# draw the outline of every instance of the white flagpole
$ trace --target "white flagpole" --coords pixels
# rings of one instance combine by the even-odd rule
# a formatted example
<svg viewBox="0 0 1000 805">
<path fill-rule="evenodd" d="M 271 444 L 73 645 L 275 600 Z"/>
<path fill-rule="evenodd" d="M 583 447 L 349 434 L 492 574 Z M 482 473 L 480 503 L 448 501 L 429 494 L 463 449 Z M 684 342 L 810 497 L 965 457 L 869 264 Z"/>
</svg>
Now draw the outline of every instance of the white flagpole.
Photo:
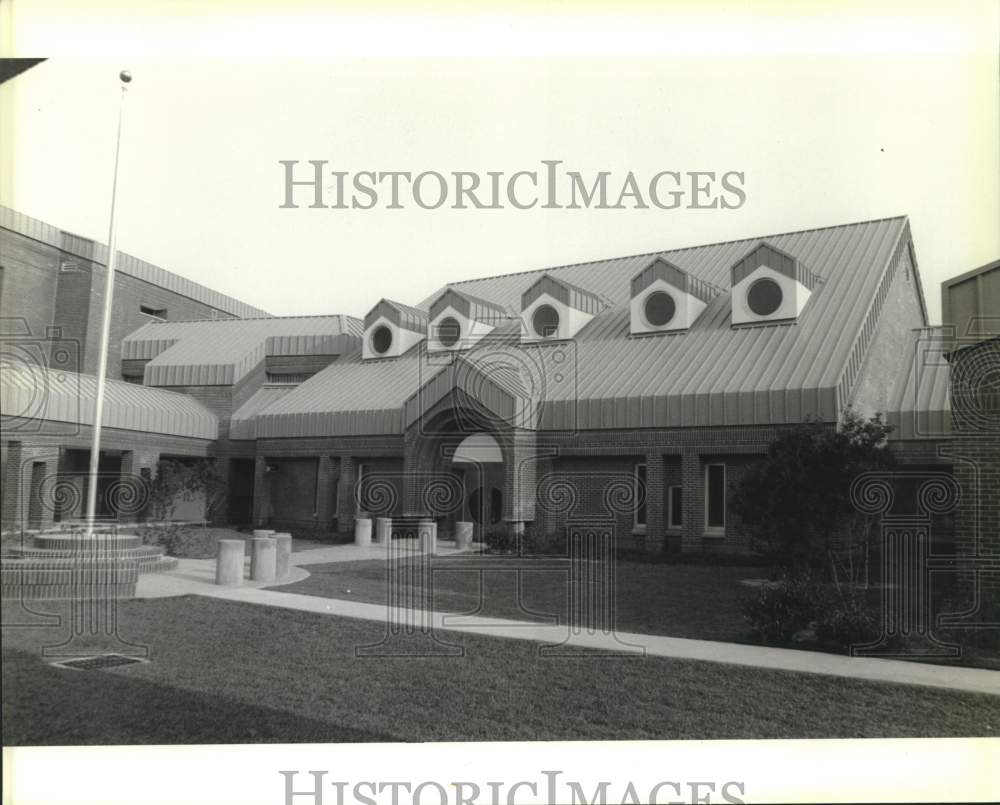
<svg viewBox="0 0 1000 805">
<path fill-rule="evenodd" d="M 117 258 L 116 235 L 116 209 L 119 155 L 123 125 L 125 101 L 127 86 L 133 79 L 128 71 L 122 71 L 119 76 L 121 81 L 121 93 L 115 151 L 108 244 L 108 253 L 101 335 L 99 345 L 99 357 L 92 437 L 89 466 L 89 477 L 86 506 L 86 536 L 93 536 L 96 517 L 96 506 L 105 382 L 109 344 L 115 273 Z"/>
</svg>

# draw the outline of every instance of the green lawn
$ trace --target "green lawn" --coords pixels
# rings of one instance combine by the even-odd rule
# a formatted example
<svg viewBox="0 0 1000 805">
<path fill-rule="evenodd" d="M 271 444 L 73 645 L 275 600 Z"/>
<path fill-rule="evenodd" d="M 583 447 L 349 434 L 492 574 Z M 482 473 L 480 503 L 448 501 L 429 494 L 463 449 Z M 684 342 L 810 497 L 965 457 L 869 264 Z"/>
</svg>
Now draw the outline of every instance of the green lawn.
<svg viewBox="0 0 1000 805">
<path fill-rule="evenodd" d="M 758 566 L 701 565 L 656 563 L 621 560 L 616 563 L 615 621 L 619 631 L 738 643 L 756 643 L 740 607 L 755 591 L 740 580 L 766 577 L 768 571 Z M 422 602 L 440 612 L 467 613 L 522 620 L 544 620 L 548 615 L 566 623 L 568 579 L 566 570 L 515 570 L 515 562 L 501 556 L 488 557 L 489 571 L 462 569 L 469 558 L 455 555 L 434 558 L 432 596 L 425 595 Z M 275 589 L 289 592 L 374 603 L 387 602 L 386 563 L 378 561 L 308 565 L 310 576 L 302 581 Z M 965 641 L 960 658 L 936 660 L 941 663 L 1000 670 L 1000 654 L 994 641 L 988 644 L 983 633 L 954 630 L 946 637 L 953 641 Z M 845 650 L 795 642 L 787 647 L 841 653 Z M 397 583 L 407 592 L 413 592 L 402 572 Z M 872 604 L 878 611 L 880 591 L 872 589 Z M 569 561 L 560 563 L 568 569 Z"/>
<path fill-rule="evenodd" d="M 170 599 L 124 601 L 120 606 L 120 635 L 151 648 L 151 663 L 101 671 L 65 671 L 43 664 L 39 648 L 63 640 L 62 628 L 5 628 L 3 636 L 3 740 L 6 745 L 78 744 L 493 740 L 795 738 L 1000 735 L 1000 697 L 660 658 L 621 658 L 596 653 L 576 658 L 541 657 L 535 643 L 449 633 L 465 652 L 458 657 L 357 658 L 356 647 L 377 642 L 385 631 L 381 624 L 196 597 Z"/>
<path fill-rule="evenodd" d="M 618 561 L 617 566 L 616 622 L 618 630 L 729 642 L 748 642 L 749 633 L 740 611 L 741 601 L 752 592 L 739 580 L 760 577 L 765 573 L 760 567 L 675 565 Z M 433 601 L 423 600 L 438 611 L 475 614 L 522 620 L 541 620 L 554 615 L 565 623 L 567 610 L 567 574 L 565 570 L 516 570 L 514 562 L 503 557 L 489 557 L 490 571 L 462 569 L 466 561 L 461 555 L 434 559 Z M 274 588 L 281 591 L 374 603 L 386 603 L 386 563 L 381 561 L 361 561 L 306 566 L 311 576 L 298 583 Z M 518 574 L 522 592 L 518 599 Z"/>
</svg>

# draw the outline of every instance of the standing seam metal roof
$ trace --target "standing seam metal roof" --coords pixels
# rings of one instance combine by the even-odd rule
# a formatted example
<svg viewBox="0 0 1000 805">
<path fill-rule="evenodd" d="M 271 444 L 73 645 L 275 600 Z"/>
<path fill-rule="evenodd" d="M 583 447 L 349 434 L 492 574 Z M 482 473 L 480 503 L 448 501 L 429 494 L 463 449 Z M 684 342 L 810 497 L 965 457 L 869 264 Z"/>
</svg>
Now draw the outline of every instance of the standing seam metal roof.
<svg viewBox="0 0 1000 805">
<path fill-rule="evenodd" d="M 361 332 L 361 322 L 352 316 L 322 316 L 179 322 L 150 322 L 124 339 L 122 345 L 122 360 L 148 360 L 144 375 L 144 384 L 155 386 L 232 385 L 245 376 L 268 355 L 320 354 L 321 349 L 331 350 L 327 354 L 339 354 L 355 347 Z"/>
<path fill-rule="evenodd" d="M 467 281 L 460 288 L 502 306 L 519 306 L 521 295 L 546 273 L 610 302 L 571 342 L 559 345 L 570 357 L 570 378 L 555 382 L 557 372 L 549 366 L 540 427 L 547 429 L 706 426 L 795 423 L 812 414 L 833 420 L 848 401 L 858 369 L 848 370 L 848 363 L 866 350 L 855 346 L 878 321 L 879 298 L 909 241 L 907 220 L 902 217 L 845 225 Z M 629 337 L 628 308 L 631 278 L 658 255 L 702 281 L 728 289 L 731 267 L 764 241 L 793 256 L 816 276 L 816 286 L 800 317 L 792 323 L 732 326 L 729 290 L 715 296 L 689 330 L 679 334 Z M 403 357 L 363 367 L 359 357 L 347 354 L 272 406 L 264 416 L 269 437 L 401 432 L 400 405 L 441 369 L 420 348 Z"/>
<path fill-rule="evenodd" d="M 50 369 L 3 366 L 0 387 L 0 406 L 5 416 L 92 426 L 94 420 L 97 380 L 94 376 Z M 109 379 L 105 386 L 105 399 L 102 417 L 103 427 L 212 440 L 218 438 L 218 421 L 214 413 L 190 396 Z"/>
</svg>

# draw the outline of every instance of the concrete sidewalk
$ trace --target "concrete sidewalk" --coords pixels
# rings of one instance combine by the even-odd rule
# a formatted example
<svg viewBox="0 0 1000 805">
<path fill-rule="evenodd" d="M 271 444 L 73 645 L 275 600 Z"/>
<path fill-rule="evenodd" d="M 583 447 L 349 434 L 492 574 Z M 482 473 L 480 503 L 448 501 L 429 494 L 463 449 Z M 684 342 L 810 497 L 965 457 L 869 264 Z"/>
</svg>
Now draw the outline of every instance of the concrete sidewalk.
<svg viewBox="0 0 1000 805">
<path fill-rule="evenodd" d="M 478 634 L 491 637 L 527 640 L 545 644 L 597 649 L 621 653 L 685 659 L 892 683 L 918 685 L 1000 695 L 1000 672 L 980 669 L 951 667 L 896 660 L 847 657 L 823 653 L 620 632 L 614 635 L 571 631 L 568 627 L 517 621 L 414 610 L 390 610 L 386 605 L 325 598 L 260 589 L 215 587 L 201 594 L 221 599 L 384 623 L 395 622 L 407 625 L 431 624 L 435 630 Z"/>
<path fill-rule="evenodd" d="M 172 597 L 195 594 L 209 594 L 219 589 L 215 584 L 216 559 L 183 559 L 178 559 L 178 569 L 169 572 L 140 575 L 135 592 L 135 598 L 153 598 Z M 244 562 L 244 578 L 242 589 L 277 586 L 295 583 L 308 577 L 309 573 L 304 567 L 313 564 L 320 564 L 377 560 L 385 561 L 387 557 L 387 547 L 382 545 L 373 545 L 361 547 L 351 544 L 343 544 L 291 552 L 289 560 L 290 570 L 288 575 L 271 582 L 253 582 L 249 580 L 250 556 L 246 556 Z M 393 540 L 393 552 L 419 554 L 419 545 L 416 539 Z M 444 556 L 460 553 L 453 542 L 438 541 L 437 556 Z"/>
<path fill-rule="evenodd" d="M 405 625 L 432 625 L 434 630 L 470 633 L 493 637 L 528 640 L 544 644 L 693 660 L 903 684 L 911 684 L 1000 695 L 1000 671 L 944 666 L 896 660 L 850 657 L 817 652 L 619 632 L 613 635 L 572 632 L 568 626 L 414 610 L 393 610 L 392 620 Z M 272 591 L 246 579 L 241 587 L 220 587 L 215 585 L 215 560 L 180 559 L 177 571 L 140 576 L 136 598 L 155 598 L 195 594 L 221 599 L 386 623 L 390 621 L 390 609 L 385 605 Z M 289 575 L 266 585 L 270 587 L 292 584 L 309 576 L 308 565 L 387 559 L 387 547 L 378 545 L 360 547 L 348 544 L 292 552 Z M 419 553 L 416 539 L 393 542 L 393 551 Z M 438 542 L 438 556 L 458 553 L 453 543 Z M 245 576 L 249 576 L 249 556 Z"/>
</svg>

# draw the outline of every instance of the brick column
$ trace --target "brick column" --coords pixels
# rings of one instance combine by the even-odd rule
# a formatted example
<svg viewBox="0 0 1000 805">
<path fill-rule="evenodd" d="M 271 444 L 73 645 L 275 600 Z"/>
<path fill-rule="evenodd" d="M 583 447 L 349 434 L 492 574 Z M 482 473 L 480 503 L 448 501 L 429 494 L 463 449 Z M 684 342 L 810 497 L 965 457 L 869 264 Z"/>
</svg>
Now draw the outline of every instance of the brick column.
<svg viewBox="0 0 1000 805">
<path fill-rule="evenodd" d="M 337 487 L 338 502 L 337 529 L 341 532 L 353 532 L 353 523 L 356 512 L 354 493 L 354 488 L 357 478 L 357 463 L 354 456 L 339 456 L 339 481 Z"/>
<path fill-rule="evenodd" d="M 8 441 L 2 489 L 2 527 L 3 531 L 19 529 L 21 525 L 21 472 L 23 449 L 23 444 L 19 441 Z"/>
<path fill-rule="evenodd" d="M 535 463 L 535 516 L 534 523 L 536 531 L 541 535 L 547 535 L 554 527 L 554 519 L 552 514 L 546 511 L 545 507 L 539 503 L 538 492 L 539 487 L 547 476 L 552 476 L 554 472 L 554 464 L 551 457 L 546 456 Z"/>
<path fill-rule="evenodd" d="M 646 542 L 647 550 L 651 548 L 659 549 L 662 545 L 665 534 L 665 521 L 666 517 L 665 504 L 666 493 L 664 456 L 658 453 L 646 454 Z"/>
<path fill-rule="evenodd" d="M 45 529 L 53 527 L 56 501 L 55 489 L 58 473 L 59 447 L 39 446 L 37 447 L 23 447 L 20 465 L 20 515 L 25 527 Z M 33 511 L 39 515 L 38 521 L 34 523 L 28 522 Z M 41 464 L 40 470 L 36 473 L 35 464 Z"/>
<path fill-rule="evenodd" d="M 337 474 L 336 468 L 330 455 L 321 455 L 318 460 L 317 475 L 317 528 L 322 531 L 330 531 L 333 526 L 333 515 L 334 504 L 339 493 L 336 486 Z"/>
<path fill-rule="evenodd" d="M 700 455 L 694 450 L 686 450 L 682 454 L 681 465 L 682 487 L 682 503 L 684 515 L 684 522 L 682 532 L 682 548 L 683 552 L 701 550 L 704 527 L 704 473 Z"/>
<path fill-rule="evenodd" d="M 267 462 L 265 458 L 258 456 L 255 460 L 254 491 L 253 500 L 253 521 L 255 526 L 265 526 L 270 518 L 270 486 L 266 471 Z"/>
<path fill-rule="evenodd" d="M 230 491 L 231 487 L 231 475 L 232 463 L 229 457 L 219 457 L 214 459 L 214 464 L 219 474 L 221 486 L 221 493 L 215 508 L 208 518 L 211 525 L 219 526 L 228 525 Z"/>
<path fill-rule="evenodd" d="M 506 448 L 504 458 L 504 484 L 503 519 L 516 523 L 533 521 L 535 517 L 536 475 L 536 435 L 534 431 L 514 428 L 506 437 Z"/>
</svg>

